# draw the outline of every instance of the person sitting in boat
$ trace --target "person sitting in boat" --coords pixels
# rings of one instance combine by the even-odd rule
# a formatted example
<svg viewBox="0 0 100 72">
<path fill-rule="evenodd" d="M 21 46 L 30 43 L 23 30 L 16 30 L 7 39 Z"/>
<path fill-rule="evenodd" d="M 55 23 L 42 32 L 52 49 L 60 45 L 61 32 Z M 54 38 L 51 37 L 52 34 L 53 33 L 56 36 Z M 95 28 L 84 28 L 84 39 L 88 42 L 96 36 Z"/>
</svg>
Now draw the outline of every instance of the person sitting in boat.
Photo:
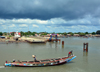
<svg viewBox="0 0 100 72">
<path fill-rule="evenodd" d="M 69 56 L 73 55 L 72 50 L 68 53 L 68 57 L 71 57 Z"/>
<path fill-rule="evenodd" d="M 15 59 L 13 59 L 13 62 L 15 62 Z"/>
<path fill-rule="evenodd" d="M 31 56 L 33 57 L 35 62 L 40 62 L 36 60 L 36 56 L 34 55 Z"/>
</svg>

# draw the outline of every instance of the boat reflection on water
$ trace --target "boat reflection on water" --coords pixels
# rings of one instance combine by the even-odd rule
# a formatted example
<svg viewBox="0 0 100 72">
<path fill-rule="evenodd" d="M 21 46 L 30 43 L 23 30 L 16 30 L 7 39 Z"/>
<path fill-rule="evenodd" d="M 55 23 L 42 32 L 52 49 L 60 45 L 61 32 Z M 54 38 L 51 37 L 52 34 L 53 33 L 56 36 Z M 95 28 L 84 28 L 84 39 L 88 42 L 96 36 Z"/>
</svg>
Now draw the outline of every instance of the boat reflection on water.
<svg viewBox="0 0 100 72">
<path fill-rule="evenodd" d="M 85 52 L 84 50 L 83 55 L 84 56 L 88 56 L 88 52 Z"/>
</svg>

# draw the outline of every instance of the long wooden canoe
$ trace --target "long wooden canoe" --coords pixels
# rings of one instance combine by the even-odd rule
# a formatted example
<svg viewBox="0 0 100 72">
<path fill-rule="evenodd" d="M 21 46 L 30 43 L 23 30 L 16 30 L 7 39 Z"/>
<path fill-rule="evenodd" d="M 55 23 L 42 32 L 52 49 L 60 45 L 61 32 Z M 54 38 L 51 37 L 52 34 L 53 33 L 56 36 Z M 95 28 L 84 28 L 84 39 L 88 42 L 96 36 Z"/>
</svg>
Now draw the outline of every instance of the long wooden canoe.
<svg viewBox="0 0 100 72">
<path fill-rule="evenodd" d="M 60 58 L 46 59 L 42 60 L 38 60 L 38 62 L 30 61 L 17 61 L 13 62 L 12 60 L 12 62 L 8 61 L 5 62 L 5 66 L 16 67 L 39 67 L 48 66 L 52 66 L 64 64 L 71 61 L 77 57 L 73 55 L 69 57 L 66 57 L 68 56 Z"/>
</svg>

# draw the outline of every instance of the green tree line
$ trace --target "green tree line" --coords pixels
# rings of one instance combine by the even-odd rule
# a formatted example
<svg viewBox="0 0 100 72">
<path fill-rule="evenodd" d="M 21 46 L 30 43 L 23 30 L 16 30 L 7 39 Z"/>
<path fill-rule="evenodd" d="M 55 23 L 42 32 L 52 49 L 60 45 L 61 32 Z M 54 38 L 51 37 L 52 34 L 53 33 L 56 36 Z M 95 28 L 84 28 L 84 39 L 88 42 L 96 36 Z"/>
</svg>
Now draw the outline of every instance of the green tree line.
<svg viewBox="0 0 100 72">
<path fill-rule="evenodd" d="M 96 34 L 100 34 L 100 30 L 98 30 L 98 31 L 90 33 L 88 32 L 78 32 L 72 33 L 74 32 L 70 32 L 66 33 L 68 32 L 59 33 L 51 32 L 53 33 L 43 32 L 38 32 L 40 33 L 34 32 L 30 32 L 32 31 L 25 32 L 21 31 L 20 34 L 21 32 L 21 36 L 23 36 L 31 35 L 35 36 L 35 34 L 47 35 L 48 34 L 60 34 L 65 35 L 69 34 L 73 36 L 74 34 L 78 34 L 82 36 L 87 35 L 85 34 L 90 34 L 95 35 Z M 9 34 L 6 32 L 0 32 L 0 36 L 5 35 Z M 11 35 L 14 36 L 14 32 L 12 32 Z"/>
</svg>

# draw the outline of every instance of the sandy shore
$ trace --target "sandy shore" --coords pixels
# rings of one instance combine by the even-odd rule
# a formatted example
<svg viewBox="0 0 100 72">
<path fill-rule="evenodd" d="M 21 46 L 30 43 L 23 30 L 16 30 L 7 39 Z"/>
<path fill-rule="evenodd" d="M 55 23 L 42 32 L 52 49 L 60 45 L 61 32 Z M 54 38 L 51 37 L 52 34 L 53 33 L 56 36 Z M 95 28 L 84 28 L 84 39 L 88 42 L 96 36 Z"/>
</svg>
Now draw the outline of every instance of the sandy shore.
<svg viewBox="0 0 100 72">
<path fill-rule="evenodd" d="M 47 39 L 51 38 L 49 37 L 20 37 L 22 38 L 18 38 L 18 42 L 26 42 L 24 41 L 36 42 L 34 41 L 38 42 L 42 41 L 43 42 L 47 41 Z M 0 38 L 0 42 L 16 42 L 16 41 L 13 37 L 8 39 L 7 38 L 3 39 Z"/>
</svg>

